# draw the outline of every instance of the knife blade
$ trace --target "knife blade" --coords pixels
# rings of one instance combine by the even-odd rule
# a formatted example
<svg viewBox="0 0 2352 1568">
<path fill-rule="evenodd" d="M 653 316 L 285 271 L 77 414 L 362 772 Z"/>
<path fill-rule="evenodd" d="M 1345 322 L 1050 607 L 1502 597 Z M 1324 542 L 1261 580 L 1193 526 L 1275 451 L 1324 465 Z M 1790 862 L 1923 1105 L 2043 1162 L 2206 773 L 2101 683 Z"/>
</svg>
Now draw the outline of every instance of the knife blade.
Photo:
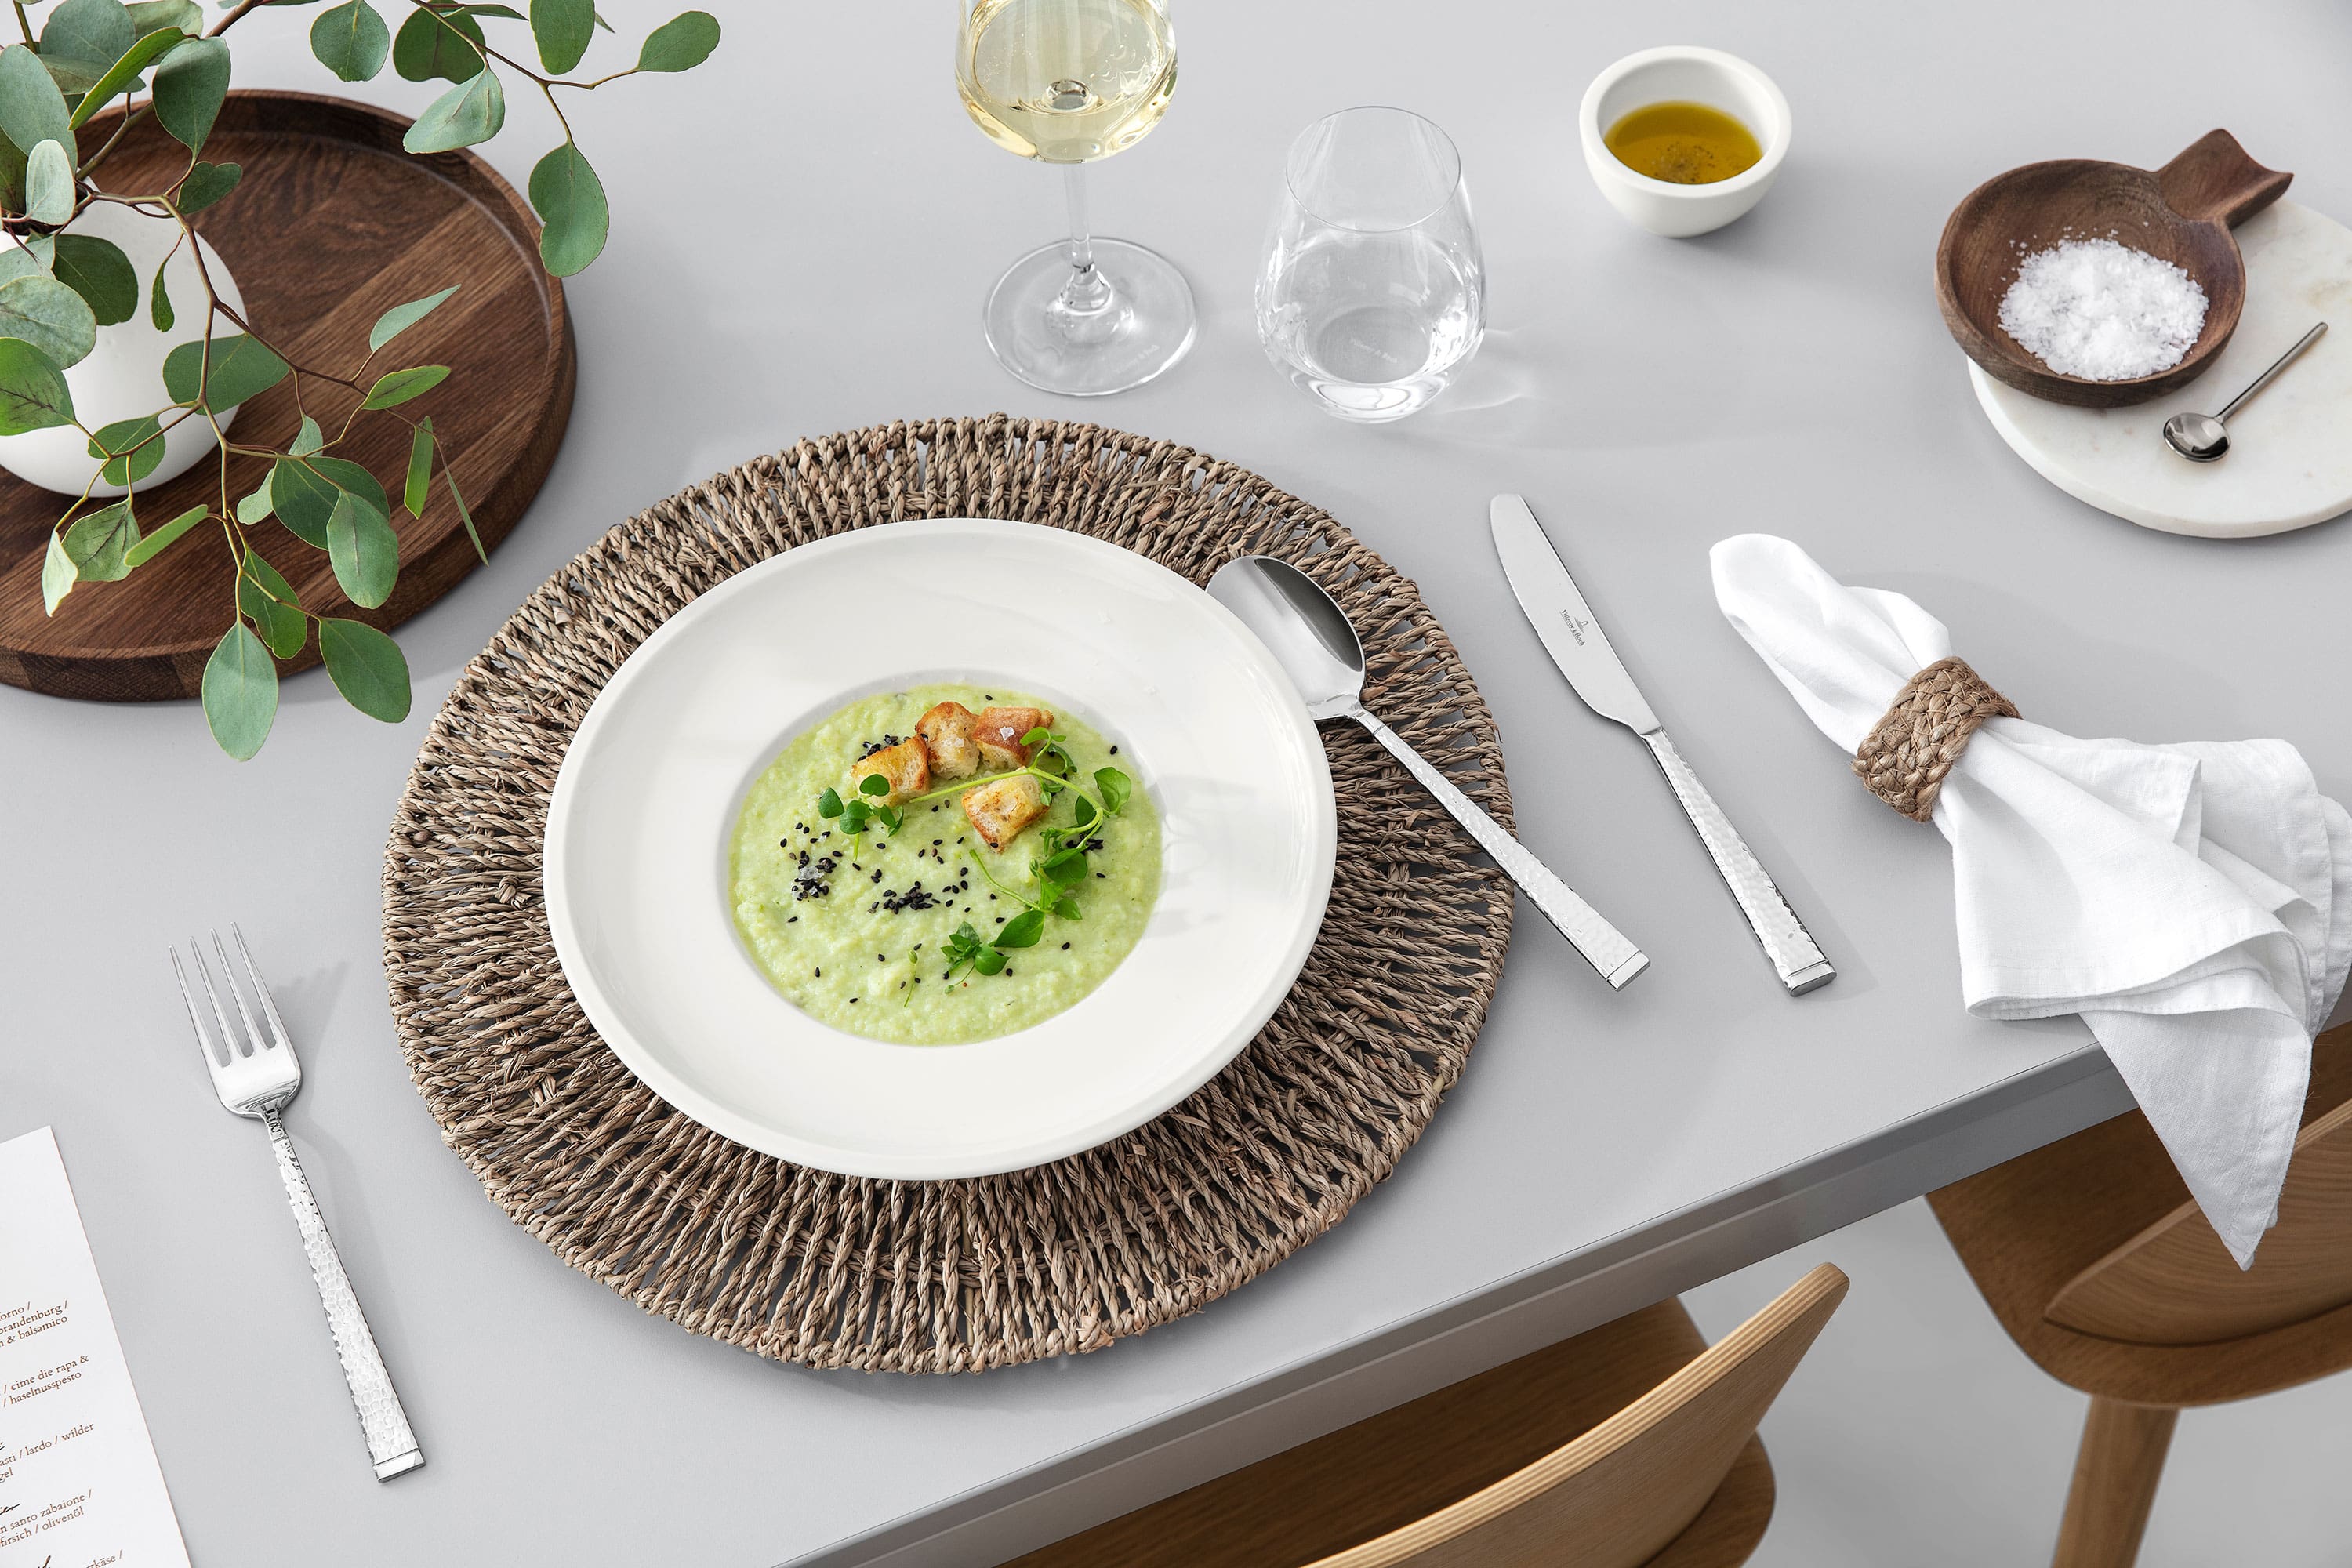
<svg viewBox="0 0 2352 1568">
<path fill-rule="evenodd" d="M 1681 755 L 1611 645 L 1599 622 L 1522 497 L 1498 494 L 1490 504 L 1490 528 L 1507 579 L 1540 640 L 1581 700 L 1595 712 L 1632 730 L 1645 741 L 1790 995 L 1802 994 L 1834 979 L 1835 971 L 1773 882 Z"/>
</svg>

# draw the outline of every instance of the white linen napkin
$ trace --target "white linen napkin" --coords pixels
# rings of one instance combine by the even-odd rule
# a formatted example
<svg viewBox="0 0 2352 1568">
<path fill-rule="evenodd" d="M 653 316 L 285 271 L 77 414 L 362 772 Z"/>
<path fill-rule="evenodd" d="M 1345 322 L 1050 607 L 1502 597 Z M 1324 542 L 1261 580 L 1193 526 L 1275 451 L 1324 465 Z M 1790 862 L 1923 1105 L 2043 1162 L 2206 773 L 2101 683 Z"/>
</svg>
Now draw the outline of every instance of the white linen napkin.
<svg viewBox="0 0 2352 1568">
<path fill-rule="evenodd" d="M 1965 1005 L 1977 1016 L 2011 1020 L 2079 1013 L 2137 1098 L 2200 1207 L 2242 1268 L 2273 1223 L 2307 1085 L 2312 1034 L 2326 1021 L 2352 968 L 2352 816 L 2319 792 L 2300 753 L 2283 741 L 2158 744 L 2073 738 L 2022 719 L 1988 720 L 1943 783 L 1932 820 L 1952 847 Z M 1947 628 L 1903 595 L 1842 585 L 1789 540 L 1752 533 L 1721 541 L 1711 551 L 1714 587 L 1722 611 L 1829 739 L 1852 753 L 1918 668 L 1956 653 Z"/>
</svg>

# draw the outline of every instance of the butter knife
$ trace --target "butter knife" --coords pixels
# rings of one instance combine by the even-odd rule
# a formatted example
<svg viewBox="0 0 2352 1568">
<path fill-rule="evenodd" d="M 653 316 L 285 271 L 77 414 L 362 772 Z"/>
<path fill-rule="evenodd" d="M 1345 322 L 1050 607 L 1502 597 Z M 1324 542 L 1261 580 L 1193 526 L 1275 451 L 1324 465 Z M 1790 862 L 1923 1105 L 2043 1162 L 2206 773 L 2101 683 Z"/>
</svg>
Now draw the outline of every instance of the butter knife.
<svg viewBox="0 0 2352 1568">
<path fill-rule="evenodd" d="M 1836 972 L 1773 882 L 1673 743 L 1604 635 L 1588 605 L 1522 497 L 1498 494 L 1490 504 L 1490 527 L 1507 579 L 1539 638 L 1579 697 L 1594 711 L 1635 731 L 1649 746 L 1790 995 L 1799 995 L 1830 983 Z"/>
</svg>

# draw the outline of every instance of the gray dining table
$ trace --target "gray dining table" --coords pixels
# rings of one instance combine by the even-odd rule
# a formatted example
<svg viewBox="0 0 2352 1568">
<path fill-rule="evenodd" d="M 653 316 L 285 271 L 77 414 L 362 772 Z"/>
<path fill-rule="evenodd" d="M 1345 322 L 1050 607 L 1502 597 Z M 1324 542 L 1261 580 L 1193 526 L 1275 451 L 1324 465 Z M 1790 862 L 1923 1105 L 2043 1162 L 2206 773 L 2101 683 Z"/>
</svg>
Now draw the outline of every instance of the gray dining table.
<svg viewBox="0 0 2352 1568">
<path fill-rule="evenodd" d="M 2070 500 L 2013 458 L 1980 415 L 1935 306 L 1929 265 L 1945 214 L 1977 182 L 2022 161 L 2080 154 L 2155 165 L 2217 123 L 2295 178 L 2292 199 L 2352 217 L 2352 10 L 2286 0 L 2216 20 L 2187 0 L 1989 0 L 1966 11 L 1855 1 L 1599 7 L 1517 0 L 1176 1 L 1182 78 L 1164 126 L 1093 174 L 1099 229 L 1159 246 L 1188 272 L 1201 306 L 1197 348 L 1157 384 L 1094 403 L 1037 395 L 1000 373 L 981 339 L 980 301 L 1002 267 L 1058 229 L 1059 181 L 984 142 L 953 96 L 950 5 L 724 5 L 725 42 L 701 71 L 620 83 L 572 110 L 616 209 L 611 247 L 566 289 L 579 335 L 579 390 L 562 454 L 534 507 L 489 563 L 403 631 L 419 701 L 390 727 L 348 710 L 319 672 L 291 679 L 268 749 L 242 766 L 216 752 L 194 705 L 108 706 L 0 689 L 1 960 L 0 1138 L 54 1125 L 192 1556 L 207 1564 L 981 1564 L 1024 1550 L 1808 1239 L 2129 1108 L 2127 1093 L 2074 1019 L 1996 1025 L 1961 1009 L 1946 843 L 1870 798 L 1714 608 L 1707 547 L 1743 530 L 1789 535 L 1843 579 L 1914 595 L 2027 715 L 2074 734 L 2294 740 L 2331 794 L 2352 792 L 2343 672 L 2352 665 L 2352 527 L 2224 544 L 2147 531 Z M 1089 1355 L 961 1378 L 823 1373 L 761 1361 L 646 1315 L 508 1222 L 445 1146 L 403 1070 L 380 969 L 378 869 L 392 808 L 436 701 L 518 602 L 607 527 L 687 484 L 802 437 L 895 418 L 1002 411 L 1108 422 L 1230 458 L 1326 509 L 1419 584 L 1493 706 L 1528 841 L 1652 954 L 1651 972 L 1612 994 L 1524 901 L 1494 1007 L 1464 1079 L 1393 1177 L 1299 1256 L 1191 1318 Z M 1387 428 L 1340 425 L 1293 391 L 1255 342 L 1251 286 L 1287 141 L 1313 117 L 1366 101 L 1417 109 L 1457 139 L 1489 265 L 1491 324 L 1479 357 L 1433 410 Z M 373 1481 L 264 1139 L 213 1103 L 164 958 L 172 942 L 236 920 L 273 982 L 310 1078 L 289 1122 L 430 1463 L 386 1485 Z M 1665 41 L 1721 46 L 1771 72 L 1794 108 L 1794 146 L 1775 190 L 1741 223 L 1689 242 L 1639 234 L 1605 205 L 1581 167 L 1574 116 L 1584 82 L 1619 55 Z M 1530 498 L 1662 718 L 1840 968 L 1826 990 L 1787 997 L 1640 742 L 1583 710 L 1543 655 L 1497 570 L 1485 520 L 1495 491 Z M 239 24 L 238 83 L 342 91 L 415 113 L 430 91 L 393 79 L 340 88 L 305 53 L 310 9 Z M 518 184 L 553 134 L 544 108 L 518 91 L 490 160 Z M 669 7 L 604 0 L 630 37 Z"/>
</svg>

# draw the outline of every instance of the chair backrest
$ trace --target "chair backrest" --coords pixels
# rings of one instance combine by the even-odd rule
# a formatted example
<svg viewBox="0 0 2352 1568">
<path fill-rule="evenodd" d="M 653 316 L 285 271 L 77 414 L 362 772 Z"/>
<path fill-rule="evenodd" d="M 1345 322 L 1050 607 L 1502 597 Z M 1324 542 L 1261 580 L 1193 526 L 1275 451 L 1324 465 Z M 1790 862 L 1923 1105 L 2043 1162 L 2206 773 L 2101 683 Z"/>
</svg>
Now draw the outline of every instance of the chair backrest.
<svg viewBox="0 0 2352 1568">
<path fill-rule="evenodd" d="M 2281 1195 L 2278 1223 L 2261 1242 L 2252 1268 L 2242 1273 L 2194 1203 L 2182 1205 L 2084 1268 L 2056 1293 L 2044 1313 L 2051 1322 L 2077 1332 L 2131 1343 L 2170 1346 L 2218 1343 L 2287 1327 L 2352 1303 L 2352 1100 L 2309 1123 L 2298 1136 Z"/>
<path fill-rule="evenodd" d="M 1636 1568 L 1658 1554 L 1702 1511 L 1756 1430 L 1759 1422 L 1848 1289 L 1847 1276 L 1826 1263 L 1811 1271 L 1761 1311 L 1642 1397 L 1571 1442 L 1449 1507 L 1311 1565 L 1316 1568 L 1496 1568 L 1573 1561 L 1580 1568 Z"/>
</svg>

